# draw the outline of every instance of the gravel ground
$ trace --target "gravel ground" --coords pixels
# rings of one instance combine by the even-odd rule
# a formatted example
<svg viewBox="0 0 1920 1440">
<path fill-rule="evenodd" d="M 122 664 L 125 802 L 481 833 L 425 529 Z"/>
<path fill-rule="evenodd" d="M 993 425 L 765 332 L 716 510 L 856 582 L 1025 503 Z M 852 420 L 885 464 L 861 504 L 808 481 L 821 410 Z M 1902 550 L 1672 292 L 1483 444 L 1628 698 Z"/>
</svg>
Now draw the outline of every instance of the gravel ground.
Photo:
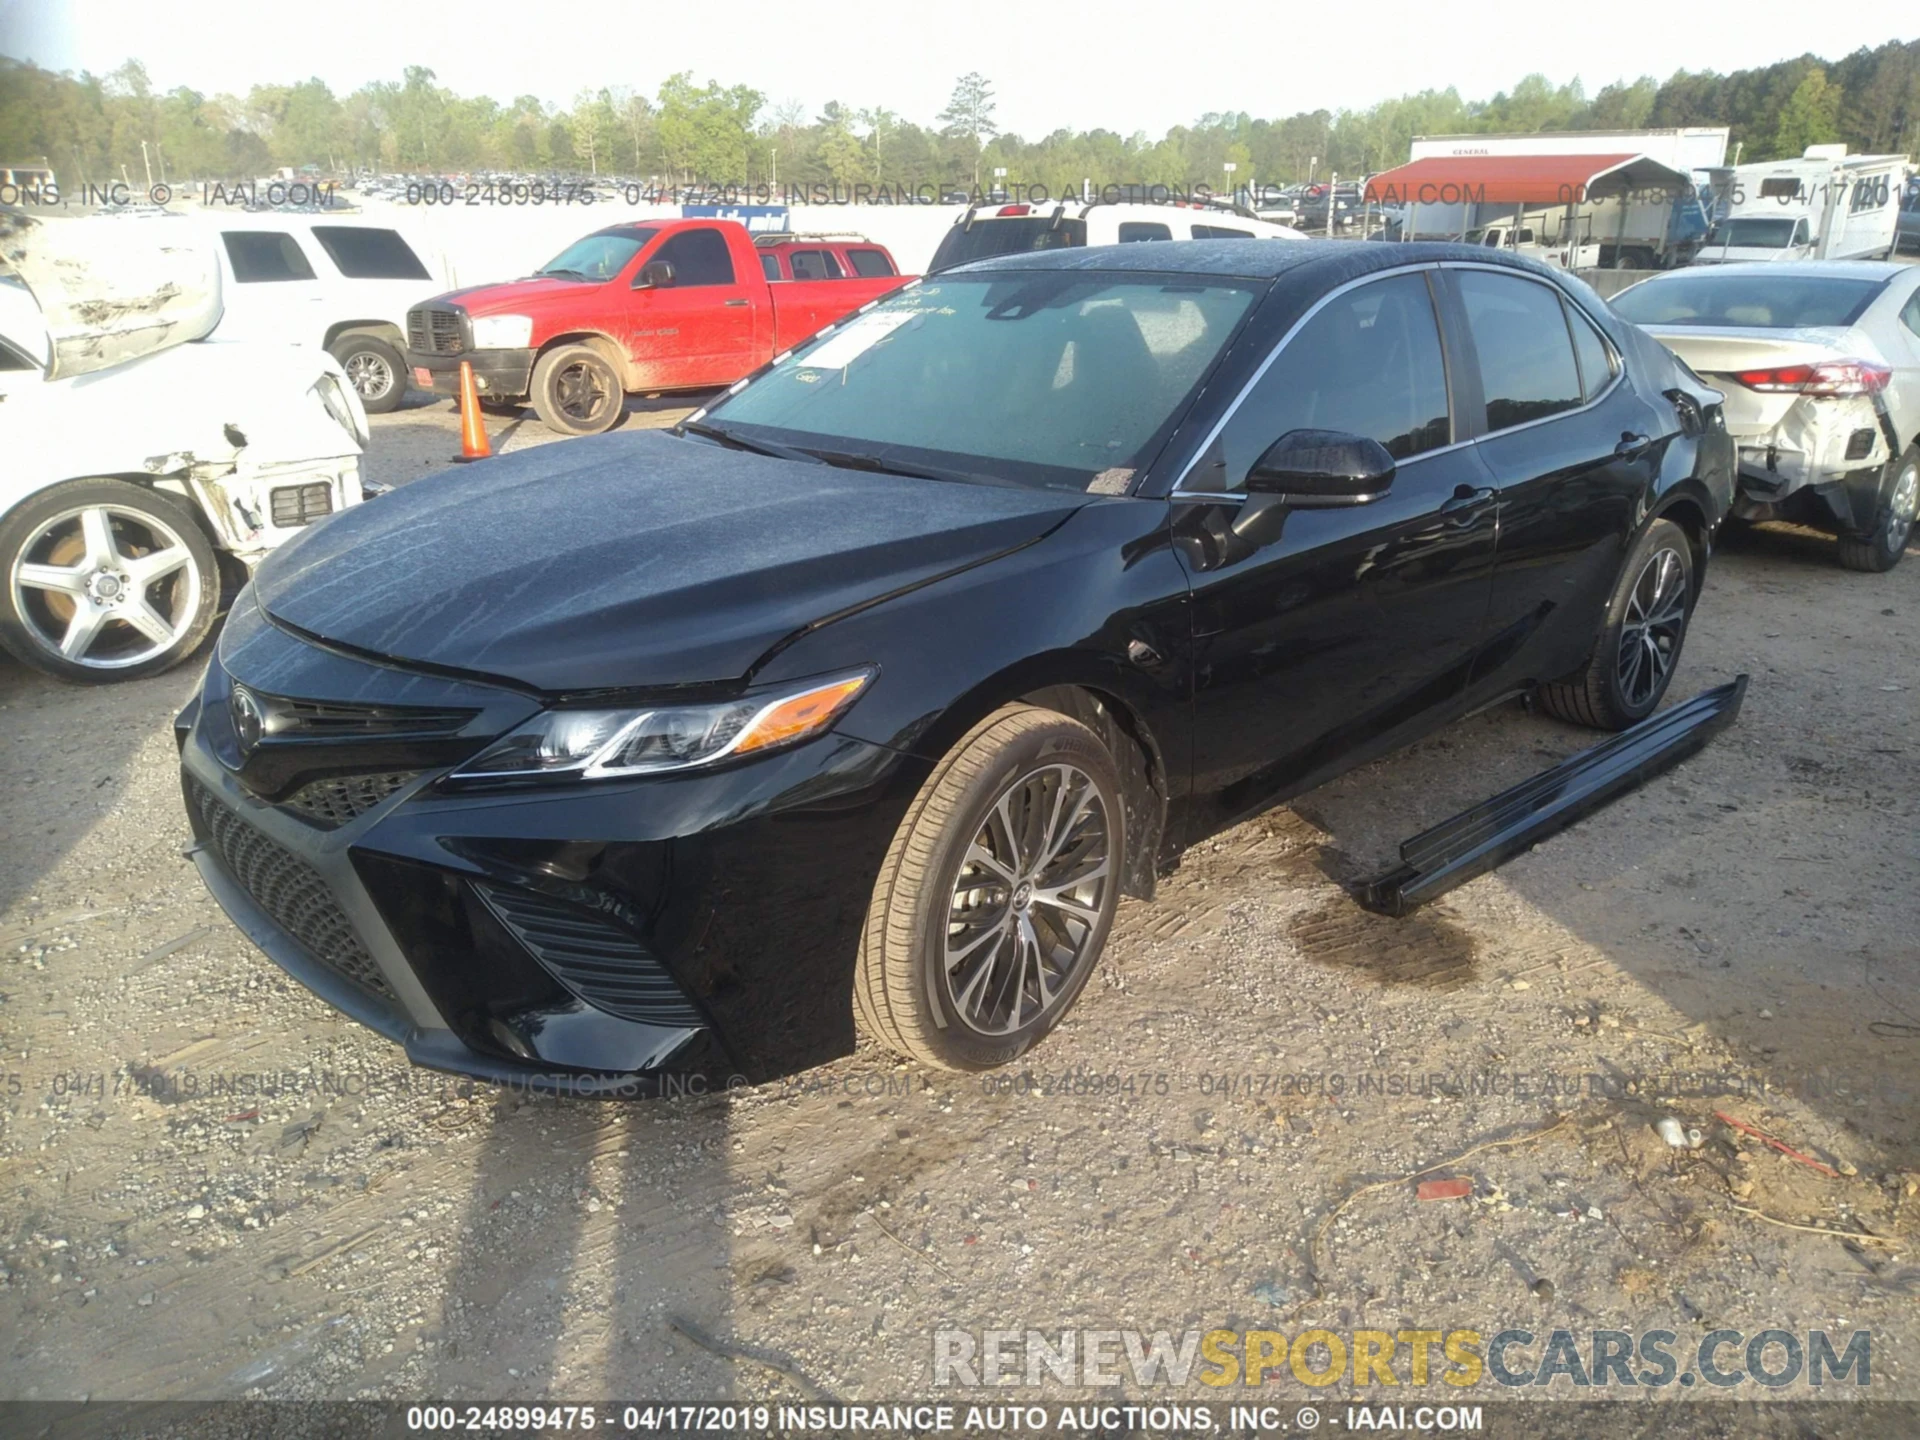
<svg viewBox="0 0 1920 1440">
<path fill-rule="evenodd" d="M 791 1379 L 692 1343 L 670 1316 L 728 1342 L 776 1351 L 836 1397 L 875 1400 L 925 1393 L 936 1328 L 1477 1328 L 1676 1330 L 1682 1354 L 1709 1329 L 1873 1330 L 1873 1395 L 1920 1400 L 1915 1086 L 1920 1076 L 1920 951 L 1915 950 L 1920 560 L 1881 578 L 1840 572 L 1822 538 L 1771 528 L 1733 538 L 1715 560 L 1676 688 L 1687 695 L 1746 671 L 1754 680 L 1738 727 L 1676 771 L 1407 921 L 1357 911 L 1337 882 L 1388 862 L 1397 841 L 1592 739 L 1510 704 L 1478 716 L 1200 847 L 1151 904 L 1126 902 L 1101 973 L 1070 1020 L 1018 1075 L 978 1080 L 918 1073 L 871 1049 L 783 1084 L 729 1095 L 627 1104 L 540 1101 L 473 1091 L 421 1071 L 283 976 L 227 923 L 187 865 L 169 722 L 199 668 L 105 690 L 68 689 L 0 661 L 0 1335 L 0 1398 L 807 1398 Z M 458 444 L 450 406 L 432 401 L 377 419 L 369 473 L 399 483 L 442 466 Z M 1442 1173 L 1472 1180 L 1468 1199 L 1421 1204 L 1407 1176 L 1498 1139 Z M 1831 1179 L 1716 1121 L 1719 1109 L 1838 1170 Z M 1705 1132 L 1700 1150 L 1672 1151 L 1650 1127 L 1668 1113 Z M 550 439 L 536 422 L 491 419 L 496 451 Z M 685 406 L 638 401 L 627 424 L 669 424 Z M 1858 1244 L 1788 1225 L 1880 1236 Z M 1307 1396 L 1290 1376 L 1265 1393 Z M 1072 1397 L 1053 1384 L 1020 1400 Z"/>
</svg>

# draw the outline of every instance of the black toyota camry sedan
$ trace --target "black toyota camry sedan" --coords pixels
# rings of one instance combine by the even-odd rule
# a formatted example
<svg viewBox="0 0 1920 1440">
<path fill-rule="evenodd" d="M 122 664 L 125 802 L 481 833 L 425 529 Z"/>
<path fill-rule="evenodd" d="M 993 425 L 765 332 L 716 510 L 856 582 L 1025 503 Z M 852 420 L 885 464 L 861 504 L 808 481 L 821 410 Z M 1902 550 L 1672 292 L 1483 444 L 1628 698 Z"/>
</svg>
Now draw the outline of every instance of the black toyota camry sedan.
<svg viewBox="0 0 1920 1440">
<path fill-rule="evenodd" d="M 1498 698 L 1528 691 L 1563 718 L 1618 729 L 1649 714 L 1671 681 L 1733 474 L 1717 393 L 1568 276 L 1475 247 L 1220 241 L 1065 250 L 996 258 L 914 284 L 778 358 L 672 432 L 619 433 L 537 449 L 422 480 L 319 526 L 266 561 L 228 620 L 200 693 L 177 721 L 197 865 L 215 896 L 260 948 L 305 984 L 434 1068 L 591 1093 L 659 1089 L 663 1077 L 770 1078 L 848 1052 L 858 1031 L 925 1065 L 978 1070 L 1015 1059 L 1062 1021 L 1096 966 L 1122 893 L 1144 895 L 1193 841 Z"/>
</svg>

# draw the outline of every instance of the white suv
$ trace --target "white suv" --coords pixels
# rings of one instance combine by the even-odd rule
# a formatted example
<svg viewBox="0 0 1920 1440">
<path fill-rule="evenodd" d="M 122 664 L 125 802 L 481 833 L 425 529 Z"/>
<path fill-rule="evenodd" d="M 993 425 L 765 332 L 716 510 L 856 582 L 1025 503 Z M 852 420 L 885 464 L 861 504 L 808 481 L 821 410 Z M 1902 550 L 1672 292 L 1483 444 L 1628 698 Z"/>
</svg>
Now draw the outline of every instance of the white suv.
<svg viewBox="0 0 1920 1440">
<path fill-rule="evenodd" d="M 367 412 L 384 413 L 396 409 L 407 391 L 407 371 L 402 357 L 407 309 L 452 287 L 446 264 L 435 250 L 415 243 L 396 228 L 355 217 L 255 212 L 205 217 L 219 259 L 225 308 L 215 338 L 319 345 L 342 365 Z"/>
<path fill-rule="evenodd" d="M 930 274 L 972 261 L 1016 253 L 1082 246 L 1195 239 L 1267 239 L 1300 241 L 1309 238 L 1295 229 L 1217 206 L 1194 202 L 1144 203 L 1082 203 L 1076 200 L 1044 205 L 1022 203 L 976 206 L 963 213 L 943 238 L 928 268 Z"/>
</svg>

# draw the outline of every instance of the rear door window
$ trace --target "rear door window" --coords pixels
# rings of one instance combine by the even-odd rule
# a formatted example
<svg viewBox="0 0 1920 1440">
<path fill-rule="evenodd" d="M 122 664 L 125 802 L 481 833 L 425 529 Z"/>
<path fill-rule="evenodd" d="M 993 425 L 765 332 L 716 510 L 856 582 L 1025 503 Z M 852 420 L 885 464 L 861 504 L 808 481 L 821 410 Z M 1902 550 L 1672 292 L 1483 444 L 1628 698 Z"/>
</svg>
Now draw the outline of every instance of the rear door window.
<svg viewBox="0 0 1920 1440">
<path fill-rule="evenodd" d="M 681 232 L 669 237 L 648 263 L 663 261 L 673 265 L 675 287 L 731 285 L 736 281 L 730 252 L 724 236 L 715 228 L 699 228 Z"/>
<path fill-rule="evenodd" d="M 1444 358 L 1429 286 L 1423 272 L 1375 280 L 1332 298 L 1296 332 L 1258 381 L 1185 487 L 1206 491 L 1242 490 L 1249 467 L 1275 440 L 1297 429 L 1338 430 L 1375 439 L 1402 462 L 1452 441 Z"/>
<path fill-rule="evenodd" d="M 1460 270 L 1455 274 L 1477 357 L 1484 398 L 1487 431 L 1497 431 L 1577 408 L 1583 403 L 1581 380 L 1559 292 L 1533 280 L 1478 270 Z"/>
<path fill-rule="evenodd" d="M 315 225 L 311 232 L 344 277 L 356 279 L 432 280 L 429 271 L 401 235 L 392 229 Z"/>
<path fill-rule="evenodd" d="M 794 280 L 820 280 L 828 278 L 825 265 L 825 252 L 818 250 L 797 250 L 789 252 L 788 258 Z"/>
<path fill-rule="evenodd" d="M 1567 302 L 1566 309 L 1569 327 L 1572 333 L 1584 399 L 1590 403 L 1609 387 L 1615 375 L 1615 363 L 1611 349 L 1592 324 L 1575 306 Z"/>
<path fill-rule="evenodd" d="M 891 276 L 897 273 L 886 252 L 876 249 L 852 249 L 847 252 L 848 258 L 857 276 L 868 278 Z"/>
<path fill-rule="evenodd" d="M 1217 238 L 1253 238 L 1252 233 L 1242 229 L 1201 223 L 1195 223 L 1192 227 L 1192 234 L 1194 239 Z"/>
<path fill-rule="evenodd" d="M 1157 222 L 1139 222 L 1122 222 L 1118 227 L 1118 243 L 1128 243 L 1172 240 L 1172 233 L 1168 224 Z"/>
<path fill-rule="evenodd" d="M 276 231 L 225 231 L 223 239 L 236 282 L 245 284 L 312 280 L 316 278 L 311 264 L 291 233 Z"/>
</svg>

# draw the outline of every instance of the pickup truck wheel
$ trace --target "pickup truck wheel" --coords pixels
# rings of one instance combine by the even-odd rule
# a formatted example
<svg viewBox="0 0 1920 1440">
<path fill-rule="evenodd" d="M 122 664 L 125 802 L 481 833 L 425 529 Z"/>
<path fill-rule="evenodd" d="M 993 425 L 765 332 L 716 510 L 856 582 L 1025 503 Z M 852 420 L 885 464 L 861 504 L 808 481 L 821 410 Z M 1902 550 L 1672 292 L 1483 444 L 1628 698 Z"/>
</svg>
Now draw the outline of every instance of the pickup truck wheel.
<svg viewBox="0 0 1920 1440">
<path fill-rule="evenodd" d="M 1883 573 L 1897 565 L 1905 552 L 1920 505 L 1920 444 L 1908 448 L 1899 459 L 1891 492 L 1879 515 L 1874 529 L 1863 537 L 1840 536 L 1838 543 L 1838 557 L 1843 567 L 1857 571 Z"/>
<path fill-rule="evenodd" d="M 1097 963 L 1115 913 L 1125 854 L 1124 814 L 1115 764 L 1095 733 L 1073 719 L 1036 706 L 1002 707 L 973 729 L 946 755 L 925 782 L 894 837 L 875 887 L 855 975 L 856 1012 L 865 1030 L 886 1047 L 931 1067 L 977 1072 L 1013 1061 L 1050 1032 L 1071 1008 Z"/>
<path fill-rule="evenodd" d="M 600 352 L 587 345 L 566 345 L 543 354 L 533 368 L 530 397 L 537 415 L 549 428 L 567 435 L 597 434 L 608 430 L 624 411 L 625 394 L 614 368 Z"/>
<path fill-rule="evenodd" d="M 398 407 L 407 392 L 405 364 L 393 346 L 375 335 L 349 334 L 336 340 L 329 350 L 358 394 L 366 411 L 371 414 L 389 413 Z"/>
<path fill-rule="evenodd" d="M 1539 687 L 1537 695 L 1541 708 L 1563 720 L 1606 730 L 1622 730 L 1651 714 L 1663 696 L 1677 665 L 1693 606 L 1692 551 L 1686 534 L 1672 521 L 1655 520 L 1632 547 L 1606 611 L 1603 627 L 1588 665 L 1575 675 Z"/>
<path fill-rule="evenodd" d="M 63 679 L 95 683 L 157 674 L 181 662 L 202 643 L 214 622 L 222 589 L 214 550 L 192 513 L 164 495 L 118 480 L 89 480 L 66 483 L 35 495 L 0 522 L 0 560 L 7 581 L 0 609 L 0 646 L 27 665 Z"/>
</svg>

